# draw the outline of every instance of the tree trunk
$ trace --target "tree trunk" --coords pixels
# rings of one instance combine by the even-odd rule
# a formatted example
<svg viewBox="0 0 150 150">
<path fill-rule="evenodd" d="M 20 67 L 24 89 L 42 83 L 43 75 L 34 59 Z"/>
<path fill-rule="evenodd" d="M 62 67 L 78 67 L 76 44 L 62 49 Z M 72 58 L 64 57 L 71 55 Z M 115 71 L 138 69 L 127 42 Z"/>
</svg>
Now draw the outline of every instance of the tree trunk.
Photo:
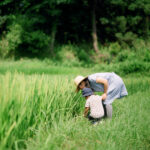
<svg viewBox="0 0 150 150">
<path fill-rule="evenodd" d="M 98 0 L 93 0 L 92 14 L 92 31 L 93 45 L 94 50 L 97 54 L 99 52 L 98 43 L 97 33 L 96 24 L 96 1 Z"/>
<path fill-rule="evenodd" d="M 149 19 L 150 21 L 149 16 L 146 16 L 145 21 L 145 36 L 148 37 L 149 35 Z"/>
<path fill-rule="evenodd" d="M 50 52 L 52 55 L 56 55 L 54 53 L 54 47 L 56 34 L 57 29 L 57 25 L 58 24 L 54 23 L 52 29 L 51 35 L 50 48 Z"/>
</svg>

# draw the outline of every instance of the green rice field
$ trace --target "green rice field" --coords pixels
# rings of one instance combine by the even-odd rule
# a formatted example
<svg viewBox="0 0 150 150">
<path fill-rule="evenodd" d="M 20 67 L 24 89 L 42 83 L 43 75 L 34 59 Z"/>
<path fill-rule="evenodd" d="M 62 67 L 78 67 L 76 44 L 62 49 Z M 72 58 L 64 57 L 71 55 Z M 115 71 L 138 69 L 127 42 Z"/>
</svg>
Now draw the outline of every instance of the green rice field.
<svg viewBox="0 0 150 150">
<path fill-rule="evenodd" d="M 45 66 L 42 64 L 33 65 L 36 63 L 26 63 L 25 68 L 18 64 L 6 62 L 0 64 L 0 150 L 149 150 L 150 148 L 150 77 L 143 74 L 125 75 L 121 75 L 124 81 L 128 91 L 129 95 L 121 100 L 116 100 L 113 104 L 113 116 L 112 120 L 106 119 L 102 121 L 102 123 L 96 126 L 92 126 L 87 119 L 83 117 L 83 113 L 85 101 L 82 97 L 80 93 L 75 93 L 75 86 L 73 80 L 78 74 L 85 75 L 95 73 L 94 69 L 69 67 L 68 68 L 56 66 Z M 39 72 L 34 71 L 39 69 Z M 98 71 L 102 73 L 102 70 Z"/>
</svg>

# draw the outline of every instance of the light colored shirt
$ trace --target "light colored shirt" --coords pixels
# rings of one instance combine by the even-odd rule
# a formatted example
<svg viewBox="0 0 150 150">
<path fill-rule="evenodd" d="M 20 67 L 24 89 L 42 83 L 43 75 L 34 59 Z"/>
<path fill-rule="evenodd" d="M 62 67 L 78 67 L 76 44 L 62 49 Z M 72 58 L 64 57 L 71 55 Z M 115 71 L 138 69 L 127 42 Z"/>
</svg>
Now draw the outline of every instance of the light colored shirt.
<svg viewBox="0 0 150 150">
<path fill-rule="evenodd" d="M 114 73 L 110 73 L 106 72 L 107 73 L 96 73 L 88 76 L 88 79 L 90 83 L 91 88 L 95 91 L 93 92 L 104 92 L 104 85 L 99 83 L 96 83 L 96 79 L 99 78 L 106 79 L 108 82 L 108 84 L 109 86 L 112 82 L 113 76 L 114 78 Z"/>
<path fill-rule="evenodd" d="M 104 116 L 104 111 L 102 103 L 102 97 L 98 95 L 91 95 L 86 101 L 85 107 L 89 107 L 90 109 L 90 116 L 94 118 L 99 118 Z"/>
<path fill-rule="evenodd" d="M 128 95 L 128 94 L 127 90 L 123 81 L 120 77 L 121 76 L 119 76 L 113 72 L 109 73 L 110 72 L 106 72 L 104 73 L 96 73 L 88 76 L 88 81 L 89 79 L 90 86 L 94 92 L 104 92 L 104 85 L 99 83 L 96 83 L 96 79 L 99 78 L 105 79 L 109 82 L 108 83 L 107 98 L 106 99 L 104 102 L 104 104 L 111 104 L 115 99 L 119 99 L 127 95 Z"/>
</svg>

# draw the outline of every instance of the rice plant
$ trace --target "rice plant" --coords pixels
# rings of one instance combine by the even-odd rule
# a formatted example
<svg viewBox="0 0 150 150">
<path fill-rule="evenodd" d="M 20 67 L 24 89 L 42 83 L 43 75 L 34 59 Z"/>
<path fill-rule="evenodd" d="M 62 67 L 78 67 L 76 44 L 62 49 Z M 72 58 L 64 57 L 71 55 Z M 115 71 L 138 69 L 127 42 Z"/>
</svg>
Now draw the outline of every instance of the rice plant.
<svg viewBox="0 0 150 150">
<path fill-rule="evenodd" d="M 150 104 L 150 79 L 147 77 L 123 77 L 128 90 L 129 96 L 120 100 L 116 100 L 113 104 L 113 116 L 112 120 L 103 120 L 102 124 L 95 127 L 91 126 L 89 122 L 82 116 L 85 100 L 82 98 L 80 93 L 75 93 L 75 87 L 73 81 L 75 75 L 52 75 L 38 74 L 26 75 L 22 73 L 15 72 L 15 73 L 8 72 L 0 75 L 0 142 L 0 150 L 11 149 L 16 150 L 20 149 L 37 150 L 62 149 L 71 150 L 69 149 L 96 150 L 102 149 L 111 150 L 130 149 L 134 150 L 141 149 L 145 150 L 150 148 L 150 122 L 149 118 L 150 110 L 149 108 Z"/>
</svg>

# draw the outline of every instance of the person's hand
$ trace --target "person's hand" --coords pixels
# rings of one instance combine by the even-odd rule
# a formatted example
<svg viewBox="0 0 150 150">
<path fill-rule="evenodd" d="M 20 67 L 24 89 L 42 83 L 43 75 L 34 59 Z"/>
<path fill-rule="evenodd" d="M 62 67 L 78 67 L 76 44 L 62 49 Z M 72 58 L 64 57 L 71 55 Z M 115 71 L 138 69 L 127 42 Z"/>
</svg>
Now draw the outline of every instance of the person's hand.
<svg viewBox="0 0 150 150">
<path fill-rule="evenodd" d="M 107 98 L 107 94 L 105 92 L 102 96 L 102 100 L 105 100 Z"/>
</svg>

